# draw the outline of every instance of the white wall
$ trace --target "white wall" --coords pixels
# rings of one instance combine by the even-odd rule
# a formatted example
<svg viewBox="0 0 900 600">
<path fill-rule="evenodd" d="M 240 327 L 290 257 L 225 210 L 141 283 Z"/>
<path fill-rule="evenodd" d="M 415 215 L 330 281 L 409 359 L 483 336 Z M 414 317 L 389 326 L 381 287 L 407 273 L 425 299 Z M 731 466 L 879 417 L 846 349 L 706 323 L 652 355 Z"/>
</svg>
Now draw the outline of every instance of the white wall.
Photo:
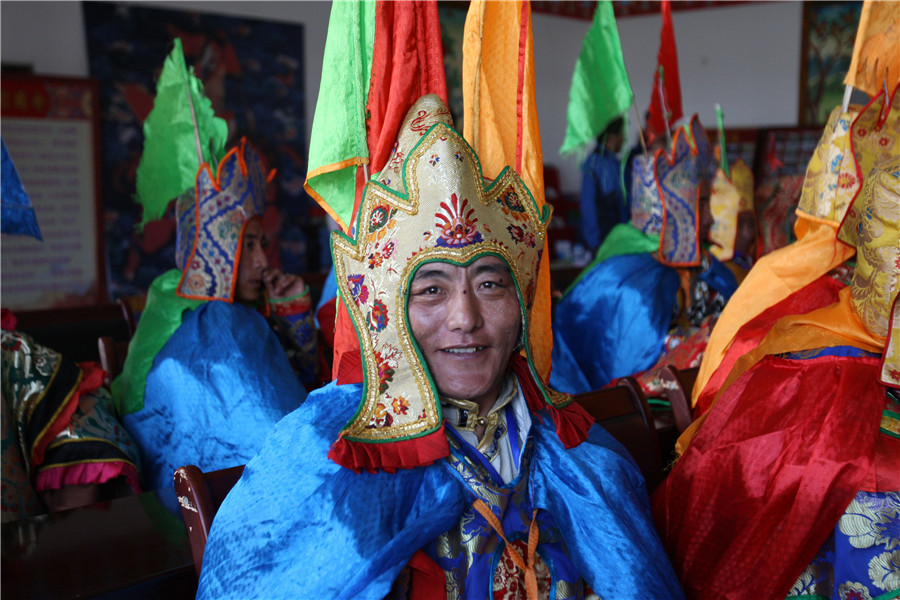
<svg viewBox="0 0 900 600">
<path fill-rule="evenodd" d="M 799 91 L 802 2 L 782 1 L 673 12 L 685 115 L 698 113 L 702 122 L 711 128 L 715 123 L 714 103 L 722 104 L 726 126 L 793 125 L 797 120 Z M 32 65 L 36 73 L 80 77 L 88 75 L 87 51 L 80 2 L 35 2 L 3 0 L 0 4 L 0 58 L 5 63 Z M 581 44 L 590 22 L 535 13 L 533 19 L 537 97 L 545 162 L 559 166 L 564 191 L 578 191 L 581 176 L 575 158 L 561 158 L 558 152 L 564 137 L 569 85 Z M 168 9 L 194 10 L 304 24 L 304 53 L 306 59 L 307 123 L 312 123 L 331 2 L 311 1 L 298 2 L 270 1 L 163 2 L 153 1 L 141 3 Z M 661 23 L 659 15 L 619 18 L 618 27 L 638 109 L 642 115 L 649 102 Z"/>
<path fill-rule="evenodd" d="M 796 124 L 799 104 L 802 3 L 790 1 L 716 7 L 700 10 L 673 11 L 684 113 L 687 118 L 696 112 L 704 126 L 715 127 L 715 103 L 722 105 L 726 127 Z M 558 151 L 564 139 L 569 86 L 583 38 L 589 27 L 590 22 L 536 14 L 533 20 L 537 98 L 545 163 L 555 163 L 560 167 L 564 191 L 578 191 L 580 179 L 576 157 L 560 157 Z M 617 23 L 625 61 L 635 96 L 635 104 L 642 117 L 649 103 L 660 38 L 661 18 L 657 15 L 622 17 Z M 633 123 L 628 145 L 637 139 L 637 126 Z"/>
</svg>

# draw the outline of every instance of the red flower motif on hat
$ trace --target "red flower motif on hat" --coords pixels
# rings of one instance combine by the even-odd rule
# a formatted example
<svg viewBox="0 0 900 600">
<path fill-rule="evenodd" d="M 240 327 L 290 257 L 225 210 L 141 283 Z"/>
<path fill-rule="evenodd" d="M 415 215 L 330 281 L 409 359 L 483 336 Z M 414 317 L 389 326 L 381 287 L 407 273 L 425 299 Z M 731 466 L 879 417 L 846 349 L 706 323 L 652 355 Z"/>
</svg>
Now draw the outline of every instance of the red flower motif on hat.
<svg viewBox="0 0 900 600">
<path fill-rule="evenodd" d="M 518 195 L 511 185 L 497 200 L 505 214 L 516 221 L 527 221 L 528 218 L 525 207 L 522 203 Z"/>
<path fill-rule="evenodd" d="M 393 228 L 395 225 L 394 215 L 396 211 L 387 205 L 379 205 L 374 208 L 369 218 L 368 228 L 369 240 L 377 239 L 380 240 L 387 234 L 388 230 Z"/>
<path fill-rule="evenodd" d="M 190 275 L 187 281 L 187 285 L 189 289 L 194 290 L 201 290 L 205 287 L 206 283 L 202 274 L 194 273 Z"/>
<path fill-rule="evenodd" d="M 474 214 L 474 209 L 468 207 L 468 200 L 464 198 L 460 204 L 455 192 L 450 199 L 450 205 L 445 201 L 440 204 L 440 212 L 434 214 L 437 220 L 435 224 L 440 230 L 439 238 L 435 244 L 440 247 L 458 248 L 480 242 L 483 238 L 475 225 L 478 221 Z"/>
<path fill-rule="evenodd" d="M 524 243 L 531 248 L 535 247 L 536 243 L 533 233 L 529 231 L 526 231 L 521 227 L 514 225 L 508 225 L 507 228 L 511 236 L 516 243 Z"/>
<path fill-rule="evenodd" d="M 348 275 L 348 282 L 350 289 L 351 295 L 357 305 L 366 303 L 368 296 L 368 288 L 364 284 L 364 274 Z"/>
<path fill-rule="evenodd" d="M 380 300 L 375 299 L 373 307 L 369 314 L 369 326 L 373 331 L 378 332 L 384 330 L 388 323 L 388 310 L 386 305 Z"/>
<path fill-rule="evenodd" d="M 846 172 L 841 172 L 838 176 L 837 186 L 842 189 L 847 189 L 852 187 L 856 184 L 856 179 L 854 175 L 850 173 Z"/>
<path fill-rule="evenodd" d="M 389 427 L 393 422 L 393 418 L 391 414 L 383 403 L 379 402 L 376 406 L 372 420 L 367 426 L 369 429 L 385 427 Z"/>
<path fill-rule="evenodd" d="M 383 261 L 383 256 L 379 251 L 374 253 L 368 256 L 369 261 L 368 268 L 373 269 L 377 267 L 382 265 Z"/>
<path fill-rule="evenodd" d="M 393 378 L 397 366 L 396 349 L 386 355 L 377 350 L 375 354 L 378 373 L 379 387 L 379 392 L 384 394 Z"/>
<path fill-rule="evenodd" d="M 398 396 L 392 399 L 392 406 L 395 414 L 402 415 L 406 415 L 408 410 L 410 406 L 409 402 L 401 396 Z"/>
</svg>

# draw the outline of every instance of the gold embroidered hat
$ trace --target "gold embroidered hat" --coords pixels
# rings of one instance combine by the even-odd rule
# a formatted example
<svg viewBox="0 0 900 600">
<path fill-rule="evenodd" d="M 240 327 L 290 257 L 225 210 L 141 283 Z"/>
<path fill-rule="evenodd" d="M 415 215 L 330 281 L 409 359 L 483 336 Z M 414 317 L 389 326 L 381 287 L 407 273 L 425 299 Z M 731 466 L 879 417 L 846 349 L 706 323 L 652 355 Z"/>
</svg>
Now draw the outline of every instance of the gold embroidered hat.
<svg viewBox="0 0 900 600">
<path fill-rule="evenodd" d="M 890 317 L 898 291 L 900 276 L 900 156 L 896 156 L 887 162 L 876 163 L 866 178 L 862 192 L 852 204 L 838 233 L 839 239 L 857 247 L 856 264 L 850 285 L 852 303 L 866 328 L 870 333 L 883 337 L 888 337 Z"/>
<path fill-rule="evenodd" d="M 525 332 L 535 291 L 535 284 L 550 217 L 550 206 L 540 211 L 521 178 L 508 167 L 493 181 L 484 180 L 476 153 L 451 126 L 449 111 L 435 94 L 421 97 L 408 112 L 388 165 L 370 180 L 364 192 L 352 239 L 341 232 L 333 233 L 332 246 L 337 284 L 360 340 L 364 374 L 363 395 L 359 408 L 328 455 L 335 461 L 354 470 L 392 469 L 418 466 L 446 456 L 449 451 L 443 431 L 438 392 L 412 334 L 407 315 L 408 290 L 416 270 L 426 262 L 443 261 L 465 266 L 481 256 L 493 255 L 502 259 L 509 267 L 518 290 Z M 538 384 L 544 404 L 560 409 L 571 403 L 571 396 L 555 393 Z M 538 383 L 531 362 L 525 335 L 525 358 L 533 380 Z"/>
<path fill-rule="evenodd" d="M 864 177 L 871 171 L 876 162 L 883 162 L 897 155 L 900 142 L 900 96 L 896 86 L 891 94 L 879 93 L 863 108 L 852 107 L 848 113 L 842 113 L 839 106 L 833 110 L 825 127 L 823 135 L 808 166 L 798 211 L 819 219 L 839 223 L 843 220 L 850 205 L 862 189 Z"/>
<path fill-rule="evenodd" d="M 857 247 L 857 263 L 850 283 L 852 304 L 867 330 L 874 335 L 886 338 L 882 364 L 881 382 L 887 385 L 900 388 L 900 354 L 896 348 L 900 343 L 900 319 L 898 315 L 898 292 L 900 288 L 900 156 L 896 155 L 887 160 L 876 163 L 866 178 L 862 192 L 850 207 L 838 233 L 838 238 Z"/>
<path fill-rule="evenodd" d="M 710 231 L 710 240 L 713 244 L 710 251 L 719 261 L 728 261 L 733 259 L 737 237 L 739 214 L 746 212 L 754 213 L 753 195 L 754 191 L 752 170 L 739 158 L 729 169 L 730 174 L 726 175 L 723 169 L 717 169 L 712 185 L 710 200 L 710 208 L 714 221 Z"/>
</svg>

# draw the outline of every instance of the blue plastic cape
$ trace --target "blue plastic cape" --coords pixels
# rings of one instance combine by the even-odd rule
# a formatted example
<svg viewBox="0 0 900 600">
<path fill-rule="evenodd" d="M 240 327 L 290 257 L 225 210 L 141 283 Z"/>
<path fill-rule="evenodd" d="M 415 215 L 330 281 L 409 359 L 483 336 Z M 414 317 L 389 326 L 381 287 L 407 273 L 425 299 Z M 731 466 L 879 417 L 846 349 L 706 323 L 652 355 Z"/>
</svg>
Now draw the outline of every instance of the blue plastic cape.
<svg viewBox="0 0 900 600">
<path fill-rule="evenodd" d="M 614 256 L 596 265 L 571 288 L 557 306 L 553 326 L 554 337 L 550 386 L 563 392 L 580 393 L 602 388 L 616 378 L 631 375 L 652 367 L 658 359 L 674 313 L 680 281 L 677 270 L 660 263 L 649 253 Z"/>
<path fill-rule="evenodd" d="M 357 474 L 326 459 L 328 448 L 356 409 L 363 386 L 331 384 L 312 393 L 304 405 L 280 422 L 222 505 L 213 522 L 201 572 L 197 599 L 310 598 L 382 600 L 388 593 L 394 580 L 416 551 L 456 524 L 462 511 L 474 500 L 470 491 L 454 476 L 446 460 L 415 469 Z M 561 529 L 573 561 L 596 592 L 606 599 L 683 598 L 682 593 L 652 524 L 643 478 L 625 450 L 602 429 L 593 426 L 587 441 L 568 451 L 562 447 L 549 414 L 541 413 L 533 419 L 534 454 L 530 482 L 534 505 L 549 511 Z"/>
<path fill-rule="evenodd" d="M 172 487 L 174 470 L 189 463 L 208 471 L 244 464 L 256 454 L 278 421 L 301 404 L 306 395 L 277 338 L 261 315 L 254 309 L 237 304 L 216 301 L 206 303 L 184 314 L 182 323 L 156 357 L 147 380 L 143 409 L 125 416 L 123 422 L 141 449 L 145 489 Z"/>
</svg>

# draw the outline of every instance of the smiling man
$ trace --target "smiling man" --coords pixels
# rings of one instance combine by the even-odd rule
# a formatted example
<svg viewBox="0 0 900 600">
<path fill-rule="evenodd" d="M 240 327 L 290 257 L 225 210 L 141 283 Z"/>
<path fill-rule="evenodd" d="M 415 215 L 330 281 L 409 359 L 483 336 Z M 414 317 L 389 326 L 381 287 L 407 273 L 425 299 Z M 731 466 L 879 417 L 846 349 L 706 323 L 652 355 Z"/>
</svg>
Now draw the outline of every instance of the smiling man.
<svg viewBox="0 0 900 600">
<path fill-rule="evenodd" d="M 494 182 L 483 179 L 476 154 L 450 124 L 448 108 L 435 96 L 424 96 L 408 112 L 388 167 L 371 178 L 364 193 L 354 237 L 336 233 L 332 240 L 337 286 L 359 337 L 362 372 L 355 381 L 348 376 L 312 393 L 304 405 L 281 421 L 216 514 L 204 557 L 198 598 L 597 598 L 682 598 L 652 525 L 644 481 L 628 453 L 567 396 L 550 390 L 534 373 L 526 336 L 550 210 L 540 211 L 520 177 L 507 168 Z"/>
</svg>

